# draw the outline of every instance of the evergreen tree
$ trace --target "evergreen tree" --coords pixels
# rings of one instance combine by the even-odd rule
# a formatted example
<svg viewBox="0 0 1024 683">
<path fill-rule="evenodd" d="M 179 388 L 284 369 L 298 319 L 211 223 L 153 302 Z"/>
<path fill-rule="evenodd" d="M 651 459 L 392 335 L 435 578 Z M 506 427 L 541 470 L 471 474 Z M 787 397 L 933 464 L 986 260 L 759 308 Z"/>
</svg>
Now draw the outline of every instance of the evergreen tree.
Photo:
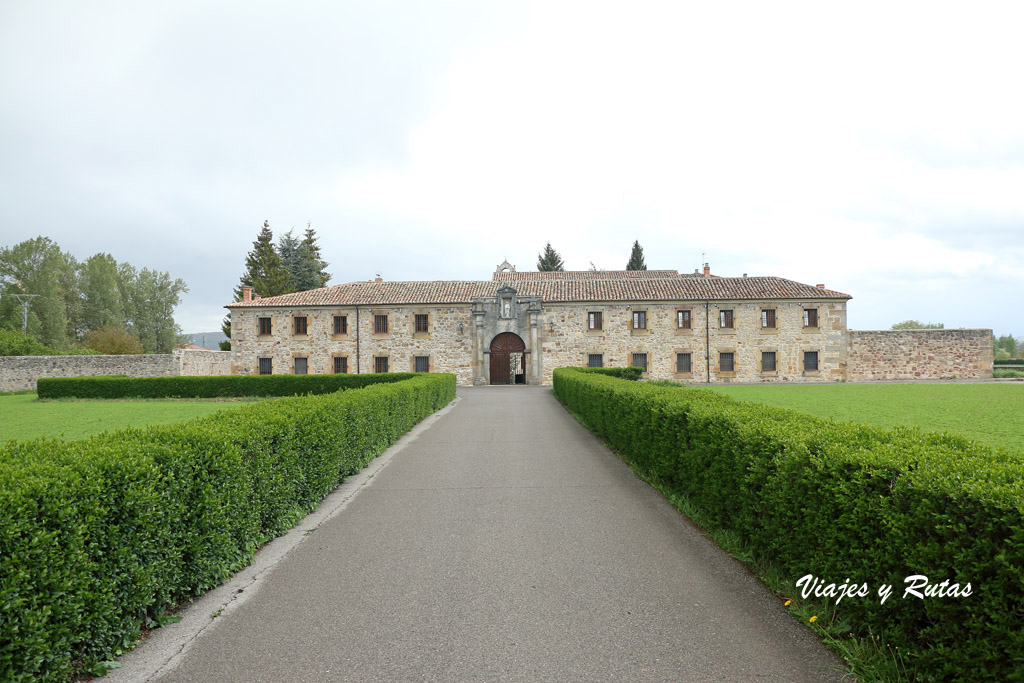
<svg viewBox="0 0 1024 683">
<path fill-rule="evenodd" d="M 543 253 L 538 255 L 538 263 L 537 265 L 538 271 L 564 271 L 562 258 L 552 247 L 548 241 Z"/>
<path fill-rule="evenodd" d="M 290 276 L 273 241 L 273 234 L 269 226 L 269 221 L 265 221 L 259 234 L 253 244 L 253 249 L 247 255 L 245 261 L 245 271 L 240 279 L 240 284 L 234 289 L 234 301 L 242 301 L 242 286 L 253 286 L 254 293 L 262 297 L 276 296 L 296 290 L 289 289 Z M 223 318 L 222 330 L 230 339 L 230 316 Z"/>
<path fill-rule="evenodd" d="M 632 249 L 630 258 L 626 266 L 626 271 L 636 271 L 647 270 L 647 267 L 644 261 L 643 250 L 638 241 L 635 240 Z"/>
<path fill-rule="evenodd" d="M 289 272 L 289 291 L 304 291 L 324 287 L 330 278 L 330 274 L 324 271 L 328 264 L 322 259 L 315 232 L 308 223 L 304 236 L 301 240 L 293 235 L 291 230 L 280 238 L 278 246 L 283 266 Z"/>
</svg>

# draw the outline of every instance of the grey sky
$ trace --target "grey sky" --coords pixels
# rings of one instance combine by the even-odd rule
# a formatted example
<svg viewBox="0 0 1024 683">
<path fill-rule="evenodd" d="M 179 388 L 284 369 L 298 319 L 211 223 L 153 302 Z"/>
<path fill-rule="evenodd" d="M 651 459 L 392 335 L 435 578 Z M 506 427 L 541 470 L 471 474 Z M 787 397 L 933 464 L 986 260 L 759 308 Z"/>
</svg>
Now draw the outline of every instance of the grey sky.
<svg viewBox="0 0 1024 683">
<path fill-rule="evenodd" d="M 571 269 L 624 267 L 634 238 L 644 246 L 648 267 L 693 270 L 704 252 L 717 275 L 778 275 L 851 293 L 849 324 L 856 329 L 885 328 L 907 317 L 1024 336 L 1024 97 L 1018 83 L 1024 47 L 1016 34 L 1024 14 L 1015 4 L 860 3 L 837 10 L 822 3 L 721 3 L 237 2 L 4 2 L 0 4 L 0 246 L 45 234 L 81 259 L 101 250 L 133 265 L 169 271 L 190 285 L 176 318 L 186 331 L 216 330 L 252 242 L 265 218 L 277 234 L 313 222 L 336 282 L 366 279 L 485 279 L 503 259 L 529 270 L 549 239 Z"/>
</svg>

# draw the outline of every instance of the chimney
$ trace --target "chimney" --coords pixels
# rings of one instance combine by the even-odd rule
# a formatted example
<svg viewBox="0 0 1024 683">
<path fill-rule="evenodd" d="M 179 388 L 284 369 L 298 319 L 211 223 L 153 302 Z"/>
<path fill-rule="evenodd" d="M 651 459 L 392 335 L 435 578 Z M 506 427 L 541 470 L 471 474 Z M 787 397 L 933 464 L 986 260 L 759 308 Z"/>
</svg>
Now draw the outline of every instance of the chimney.
<svg viewBox="0 0 1024 683">
<path fill-rule="evenodd" d="M 709 263 L 704 263 L 704 269 L 703 273 L 704 277 L 710 277 L 711 275 Z"/>
<path fill-rule="evenodd" d="M 375 277 L 374 282 L 383 282 L 383 278 L 382 278 L 380 273 L 377 273 Z"/>
<path fill-rule="evenodd" d="M 242 286 L 242 303 L 248 303 L 252 301 L 252 297 L 253 289 L 251 286 Z"/>
<path fill-rule="evenodd" d="M 825 289 L 825 285 L 823 284 L 815 284 L 816 288 L 823 289 Z"/>
</svg>

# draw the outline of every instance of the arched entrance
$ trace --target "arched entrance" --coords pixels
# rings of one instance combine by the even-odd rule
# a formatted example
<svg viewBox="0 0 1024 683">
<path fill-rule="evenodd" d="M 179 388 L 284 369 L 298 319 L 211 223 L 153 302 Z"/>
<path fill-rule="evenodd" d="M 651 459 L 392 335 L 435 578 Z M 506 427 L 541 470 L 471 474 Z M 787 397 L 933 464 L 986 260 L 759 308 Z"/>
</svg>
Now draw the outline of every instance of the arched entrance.
<svg viewBox="0 0 1024 683">
<path fill-rule="evenodd" d="M 490 345 L 490 384 L 526 384 L 525 344 L 523 339 L 513 332 L 505 332 L 495 336 Z"/>
</svg>

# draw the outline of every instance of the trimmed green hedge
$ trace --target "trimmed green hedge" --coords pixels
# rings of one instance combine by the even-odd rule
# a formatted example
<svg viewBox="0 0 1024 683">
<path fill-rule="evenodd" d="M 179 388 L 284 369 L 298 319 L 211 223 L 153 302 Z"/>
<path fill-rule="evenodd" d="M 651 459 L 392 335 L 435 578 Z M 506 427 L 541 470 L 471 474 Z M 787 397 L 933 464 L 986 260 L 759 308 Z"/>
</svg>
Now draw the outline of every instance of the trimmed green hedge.
<svg viewBox="0 0 1024 683">
<path fill-rule="evenodd" d="M 638 381 L 642 376 L 644 371 L 642 368 L 634 366 L 624 367 L 625 368 L 613 367 L 591 367 L 577 368 L 581 372 L 603 375 L 633 381 Z"/>
<path fill-rule="evenodd" d="M 1024 358 L 1012 358 L 1008 359 L 997 359 L 993 361 L 995 365 L 1003 365 L 1020 366 L 1024 366 Z"/>
<path fill-rule="evenodd" d="M 554 395 L 647 477 L 690 500 L 716 528 L 735 530 L 745 544 L 794 580 L 809 573 L 837 585 L 845 580 L 869 584 L 872 594 L 866 598 L 847 598 L 837 607 L 861 636 L 883 633 L 924 680 L 1024 680 L 1024 466 L 1020 454 L 984 447 L 957 436 L 827 421 L 789 410 L 738 401 L 704 390 L 626 382 L 565 367 L 554 371 Z M 966 598 L 902 598 L 906 576 L 924 574 L 932 582 L 971 583 L 974 594 Z M 881 583 L 894 585 L 894 595 L 883 605 L 875 593 Z"/>
<path fill-rule="evenodd" d="M 7 443 L 0 446 L 0 681 L 65 681 L 75 674 L 93 671 L 114 652 L 132 647 L 143 625 L 155 624 L 170 606 L 219 584 L 250 561 L 258 545 L 292 527 L 348 475 L 358 471 L 416 423 L 454 399 L 455 375 L 423 373 L 403 381 L 317 396 L 284 398 L 225 411 L 180 425 L 116 432 L 77 442 L 46 440 Z"/>
<path fill-rule="evenodd" d="M 67 378 L 40 378 L 37 383 L 38 398 L 99 398 L 104 399 L 127 398 L 205 398 L 251 396 L 286 396 L 329 393 L 340 390 L 358 388 L 380 383 L 401 381 L 412 377 L 415 373 L 390 373 L 382 374 L 257 375 L 185 376 L 134 378 L 116 375 Z"/>
</svg>

